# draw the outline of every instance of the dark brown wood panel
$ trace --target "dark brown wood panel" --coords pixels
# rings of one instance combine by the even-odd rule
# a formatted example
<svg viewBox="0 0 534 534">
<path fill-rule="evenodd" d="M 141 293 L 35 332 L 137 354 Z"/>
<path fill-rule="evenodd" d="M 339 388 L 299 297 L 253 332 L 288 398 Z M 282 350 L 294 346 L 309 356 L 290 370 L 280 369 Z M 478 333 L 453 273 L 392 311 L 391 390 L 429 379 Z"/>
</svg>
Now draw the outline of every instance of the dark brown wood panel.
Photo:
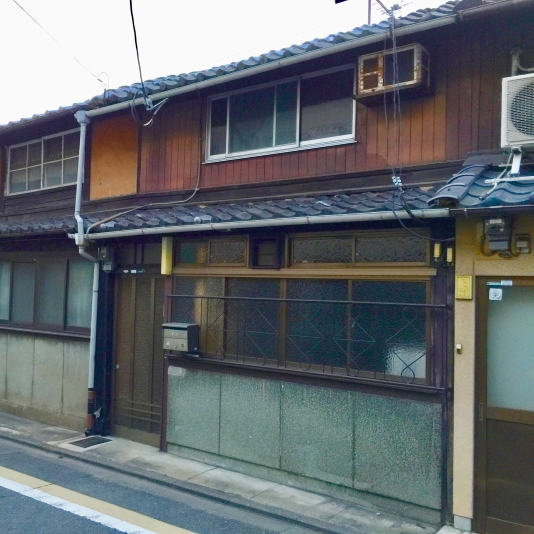
<svg viewBox="0 0 534 534">
<path fill-rule="evenodd" d="M 357 103 L 356 128 L 357 144 L 299 151 L 202 165 L 200 187 L 236 186 L 283 180 L 301 179 L 387 169 L 393 166 L 421 165 L 427 163 L 463 160 L 470 151 L 495 149 L 500 147 L 500 110 L 501 78 L 510 74 L 510 51 L 513 46 L 520 46 L 527 51 L 527 60 L 533 60 L 529 54 L 534 45 L 534 33 L 525 17 L 513 15 L 508 22 L 483 20 L 452 26 L 417 36 L 417 40 L 430 50 L 433 82 L 431 96 L 407 99 L 401 90 L 401 109 L 395 124 L 392 103 L 387 106 L 387 119 L 382 101 L 372 106 Z M 157 117 L 152 128 L 144 128 L 142 132 L 139 189 L 140 193 L 191 189 L 195 186 L 198 170 L 203 119 L 200 98 L 192 98 L 187 101 L 166 106 Z M 402 44 L 413 41 L 406 39 Z"/>
</svg>

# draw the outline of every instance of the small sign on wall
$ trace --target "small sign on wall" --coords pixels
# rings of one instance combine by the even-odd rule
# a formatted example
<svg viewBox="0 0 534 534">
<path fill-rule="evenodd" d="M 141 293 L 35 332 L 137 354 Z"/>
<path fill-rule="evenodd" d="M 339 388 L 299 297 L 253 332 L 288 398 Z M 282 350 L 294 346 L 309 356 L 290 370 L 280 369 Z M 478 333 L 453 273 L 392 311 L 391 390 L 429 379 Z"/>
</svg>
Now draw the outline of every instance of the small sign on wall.
<svg viewBox="0 0 534 534">
<path fill-rule="evenodd" d="M 455 298 L 460 299 L 471 300 L 473 297 L 473 276 L 456 276 L 455 293 Z"/>
</svg>

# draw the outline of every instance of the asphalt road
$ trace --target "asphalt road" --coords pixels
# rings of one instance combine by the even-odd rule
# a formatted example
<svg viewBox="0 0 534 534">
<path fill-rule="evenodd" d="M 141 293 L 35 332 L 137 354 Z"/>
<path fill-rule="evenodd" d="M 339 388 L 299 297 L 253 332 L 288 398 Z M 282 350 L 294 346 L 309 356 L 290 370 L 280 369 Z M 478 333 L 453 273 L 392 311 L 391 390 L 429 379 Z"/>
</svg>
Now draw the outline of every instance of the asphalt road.
<svg viewBox="0 0 534 534">
<path fill-rule="evenodd" d="M 11 442 L 0 438 L 0 533 L 64 534 L 73 533 L 159 532 L 173 534 L 242 534 L 308 534 L 312 531 L 286 521 L 206 499 L 72 459 Z"/>
</svg>

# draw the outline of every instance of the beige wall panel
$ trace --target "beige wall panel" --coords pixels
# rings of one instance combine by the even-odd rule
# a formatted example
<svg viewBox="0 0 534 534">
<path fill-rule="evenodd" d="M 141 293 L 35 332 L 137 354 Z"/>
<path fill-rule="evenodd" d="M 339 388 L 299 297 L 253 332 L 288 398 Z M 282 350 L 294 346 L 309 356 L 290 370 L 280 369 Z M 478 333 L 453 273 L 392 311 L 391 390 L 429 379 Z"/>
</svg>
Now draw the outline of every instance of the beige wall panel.
<svg viewBox="0 0 534 534">
<path fill-rule="evenodd" d="M 90 186 L 90 199 L 97 199 L 132 194 L 137 192 L 138 133 L 138 127 L 129 115 L 94 123 L 92 127 L 92 132 Z"/>
<path fill-rule="evenodd" d="M 62 407 L 63 373 L 63 348 L 64 342 L 48 338 L 36 338 L 35 343 L 34 366 L 34 373 L 32 403 L 36 407 L 48 410 L 56 411 L 60 411 Z"/>
<path fill-rule="evenodd" d="M 7 333 L 2 332 L 0 335 L 0 399 L 5 399 L 6 395 L 7 373 L 7 345 L 8 337 Z"/>
<path fill-rule="evenodd" d="M 473 300 L 455 300 L 455 344 L 462 344 L 462 354 L 455 354 L 454 385 L 454 434 L 453 457 L 453 515 L 473 518 L 474 447 L 475 365 L 475 295 Z M 523 254 L 515 258 L 504 259 L 496 255 L 487 258 L 480 251 L 480 239 L 483 218 L 459 218 L 456 222 L 456 275 L 495 276 L 504 279 L 515 276 L 534 276 L 534 254 Z M 530 233 L 534 238 L 534 225 L 526 215 L 514 217 L 514 233 Z"/>
<path fill-rule="evenodd" d="M 89 352 L 89 343 L 82 341 L 70 341 L 64 343 L 64 362 L 63 385 L 63 412 L 69 414 L 81 417 L 85 417 L 87 413 L 87 394 L 88 374 Z"/>
<path fill-rule="evenodd" d="M 9 334 L 7 345 L 7 384 L 6 399 L 10 401 L 25 405 L 30 405 L 32 401 L 33 367 L 34 353 L 34 339 L 32 336 L 17 334 Z"/>
</svg>

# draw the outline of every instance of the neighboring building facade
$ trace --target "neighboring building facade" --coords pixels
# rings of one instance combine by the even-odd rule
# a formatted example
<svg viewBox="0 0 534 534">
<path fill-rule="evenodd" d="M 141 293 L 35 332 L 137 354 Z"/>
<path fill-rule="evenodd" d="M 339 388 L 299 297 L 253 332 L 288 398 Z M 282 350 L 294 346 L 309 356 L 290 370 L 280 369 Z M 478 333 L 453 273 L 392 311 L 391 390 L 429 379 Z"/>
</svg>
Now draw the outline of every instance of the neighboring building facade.
<svg viewBox="0 0 534 534">
<path fill-rule="evenodd" d="M 399 19 L 395 23 L 396 54 L 385 22 L 202 72 L 158 79 L 144 84 L 150 98 L 163 103 L 149 128 L 138 124 L 152 117 L 143 111 L 132 112 L 131 100 L 142 105 L 140 84 L 119 89 L 80 105 L 1 127 L 3 193 L 0 220 L 0 409 L 50 422 L 159 444 L 163 450 L 326 493 L 375 500 L 383 506 L 436 524 L 451 519 L 469 531 L 473 517 L 484 533 L 487 497 L 477 489 L 474 501 L 474 480 L 484 479 L 474 466 L 474 334 L 474 301 L 454 301 L 454 274 L 511 276 L 528 268 L 530 255 L 496 263 L 476 256 L 473 247 L 476 224 L 456 218 L 440 187 L 463 167 L 468 153 L 500 150 L 500 83 L 510 72 L 510 49 L 520 45 L 531 60 L 534 44 L 529 21 L 531 2 L 509 0 L 495 3 L 453 2 Z M 199 349 L 187 354 L 163 351 L 163 322 L 199 324 Z M 397 60 L 400 111 L 390 97 L 395 56 Z M 401 176 L 403 186 L 392 187 L 392 174 Z M 91 258 L 103 267 L 95 278 Z M 453 342 L 462 344 L 462 354 L 454 355 Z M 93 282 L 99 305 L 92 307 Z"/>
</svg>

